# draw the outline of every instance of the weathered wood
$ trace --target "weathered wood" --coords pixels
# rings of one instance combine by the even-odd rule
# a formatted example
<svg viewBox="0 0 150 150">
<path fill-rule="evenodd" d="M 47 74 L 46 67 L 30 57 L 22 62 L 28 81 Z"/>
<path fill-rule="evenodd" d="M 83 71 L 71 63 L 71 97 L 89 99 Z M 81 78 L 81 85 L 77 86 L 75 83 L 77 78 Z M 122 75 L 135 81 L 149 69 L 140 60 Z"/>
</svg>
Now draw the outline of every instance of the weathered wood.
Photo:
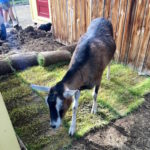
<svg viewBox="0 0 150 150">
<path fill-rule="evenodd" d="M 150 39 L 149 37 L 149 41 L 146 53 L 146 56 L 144 60 L 142 70 L 141 71 L 150 76 Z"/>
<path fill-rule="evenodd" d="M 112 4 L 112 12 L 111 10 L 112 14 L 112 19 L 111 19 L 113 27 L 114 37 L 116 39 L 117 26 L 118 20 L 119 10 L 120 0 L 114 0 Z"/>
<path fill-rule="evenodd" d="M 103 17 L 103 10 L 104 4 L 104 0 L 98 0 L 97 3 L 98 8 L 97 9 L 98 13 L 98 17 Z"/>
<path fill-rule="evenodd" d="M 77 43 L 75 43 L 67 46 L 63 46 L 58 49 L 58 50 L 62 51 L 60 50 L 66 50 L 70 52 L 72 55 L 77 45 Z"/>
<path fill-rule="evenodd" d="M 124 29 L 124 31 L 122 43 L 121 51 L 119 60 L 122 62 L 126 62 L 127 48 L 128 50 L 128 44 L 130 40 L 129 40 L 131 36 L 132 26 L 132 20 L 134 19 L 132 13 L 134 12 L 135 8 L 135 2 L 133 1 L 128 0 L 127 10 L 126 15 L 126 19 Z"/>
<path fill-rule="evenodd" d="M 137 59 L 135 66 L 136 64 L 136 69 L 137 67 L 139 71 L 141 71 L 143 66 L 143 63 L 145 58 L 147 47 L 149 41 L 150 35 L 150 26 L 149 28 L 150 22 L 150 0 L 147 1 L 146 9 L 144 17 L 143 26 L 142 24 L 141 34 L 140 41 L 141 41 L 140 43 L 138 55 L 136 61 Z"/>
<path fill-rule="evenodd" d="M 122 41 L 124 30 L 125 19 L 126 15 L 127 3 L 129 1 L 125 0 L 127 1 L 121 1 L 121 3 L 119 13 L 118 26 L 117 33 L 118 31 L 116 38 L 116 44 L 117 46 L 116 47 L 115 58 L 118 62 L 119 58 L 119 57 L 121 49 Z"/>
<path fill-rule="evenodd" d="M 105 0 L 104 13 L 104 17 L 108 19 L 110 18 L 110 13 L 111 9 L 110 11 L 111 5 L 111 0 Z"/>
<path fill-rule="evenodd" d="M 131 43 L 130 41 L 131 45 L 129 50 L 128 59 L 128 64 L 130 64 L 131 65 L 136 63 L 137 55 L 137 54 L 139 50 L 139 45 L 140 41 L 139 41 L 141 33 L 141 29 L 143 21 L 145 8 L 146 4 L 146 0 L 139 0 L 137 4 L 136 12 L 134 21 L 134 25 L 132 30 L 132 34 Z"/>
<path fill-rule="evenodd" d="M 97 0 L 92 0 L 91 5 L 91 18 L 92 20 L 98 17 L 98 16 L 97 13 L 98 15 L 97 4 Z"/>
<path fill-rule="evenodd" d="M 81 6 L 80 7 L 81 3 L 80 5 L 80 0 L 75 0 L 76 6 L 76 10 L 75 8 L 76 12 L 75 10 L 76 15 L 75 22 L 76 26 L 74 27 L 76 27 L 75 30 L 76 36 L 74 40 L 75 43 L 76 39 L 79 39 L 80 37 L 80 31 L 81 33 L 80 24 L 81 20 L 80 15 L 82 13 L 80 8 Z"/>
<path fill-rule="evenodd" d="M 80 36 L 84 34 L 86 31 L 86 0 L 81 0 L 80 7 L 80 27 L 81 31 L 80 29 L 81 33 L 80 31 Z"/>
</svg>

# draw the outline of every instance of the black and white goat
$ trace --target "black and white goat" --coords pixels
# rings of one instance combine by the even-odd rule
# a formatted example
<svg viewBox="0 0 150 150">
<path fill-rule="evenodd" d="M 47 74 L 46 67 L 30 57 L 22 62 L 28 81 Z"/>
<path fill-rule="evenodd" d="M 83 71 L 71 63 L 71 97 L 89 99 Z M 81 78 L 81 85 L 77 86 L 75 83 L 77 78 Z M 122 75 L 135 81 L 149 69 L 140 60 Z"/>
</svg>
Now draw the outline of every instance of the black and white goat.
<svg viewBox="0 0 150 150">
<path fill-rule="evenodd" d="M 107 20 L 103 18 L 98 18 L 93 20 L 89 26 L 87 31 L 80 39 L 74 52 L 67 72 L 60 82 L 59 82 L 54 86 L 49 89 L 48 87 L 49 92 L 47 102 L 49 106 L 50 114 L 50 120 L 51 120 L 50 124 L 52 128 L 58 128 L 61 124 L 62 119 L 73 101 L 72 110 L 72 120 L 71 125 L 69 130 L 69 134 L 72 135 L 75 133 L 76 125 L 76 116 L 78 105 L 78 100 L 80 96 L 80 91 L 87 89 L 91 89 L 94 88 L 93 99 L 93 104 L 91 112 L 95 114 L 97 110 L 97 102 L 96 102 L 98 90 L 99 90 L 101 80 L 103 72 L 106 67 L 110 62 L 115 52 L 116 47 L 115 42 L 113 38 L 113 31 L 112 24 Z M 109 72 L 108 75 L 109 77 Z"/>
</svg>

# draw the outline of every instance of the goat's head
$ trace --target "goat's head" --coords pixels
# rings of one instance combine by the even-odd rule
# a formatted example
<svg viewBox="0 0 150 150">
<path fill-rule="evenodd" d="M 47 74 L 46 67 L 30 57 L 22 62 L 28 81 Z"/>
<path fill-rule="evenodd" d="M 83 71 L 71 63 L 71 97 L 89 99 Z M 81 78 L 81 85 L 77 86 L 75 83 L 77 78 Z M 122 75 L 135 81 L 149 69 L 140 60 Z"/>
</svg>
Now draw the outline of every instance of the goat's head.
<svg viewBox="0 0 150 150">
<path fill-rule="evenodd" d="M 74 95 L 75 91 L 76 90 L 66 90 L 64 89 L 64 85 L 60 82 L 61 83 L 57 83 L 55 86 L 51 87 L 47 98 L 46 97 L 46 101 L 49 107 L 50 113 L 50 121 L 51 119 L 50 126 L 53 128 L 57 128 L 61 125 L 62 119 L 64 116 L 66 112 L 70 106 L 72 101 L 72 96 Z"/>
</svg>

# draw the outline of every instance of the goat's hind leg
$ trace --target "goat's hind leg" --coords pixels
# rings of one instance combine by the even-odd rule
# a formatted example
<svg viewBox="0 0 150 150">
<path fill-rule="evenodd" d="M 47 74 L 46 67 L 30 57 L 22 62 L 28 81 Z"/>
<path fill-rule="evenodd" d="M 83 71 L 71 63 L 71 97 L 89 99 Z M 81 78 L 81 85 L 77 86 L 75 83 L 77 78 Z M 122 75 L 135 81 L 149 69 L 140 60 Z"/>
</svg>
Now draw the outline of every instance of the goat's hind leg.
<svg viewBox="0 0 150 150">
<path fill-rule="evenodd" d="M 110 62 L 108 65 L 107 76 L 107 80 L 110 80 Z"/>
<path fill-rule="evenodd" d="M 95 87 L 93 93 L 93 105 L 91 111 L 92 114 L 96 114 L 97 110 L 97 96 L 99 88 L 99 85 L 98 85 L 96 86 Z"/>
</svg>

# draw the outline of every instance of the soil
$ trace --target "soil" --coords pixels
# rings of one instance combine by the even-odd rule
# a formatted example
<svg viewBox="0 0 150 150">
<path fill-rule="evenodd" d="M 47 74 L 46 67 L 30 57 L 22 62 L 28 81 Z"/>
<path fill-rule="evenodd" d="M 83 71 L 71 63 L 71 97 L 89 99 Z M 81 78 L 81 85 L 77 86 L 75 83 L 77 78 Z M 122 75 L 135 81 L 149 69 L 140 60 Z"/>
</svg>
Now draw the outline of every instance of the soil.
<svg viewBox="0 0 150 150">
<path fill-rule="evenodd" d="M 22 29 L 18 31 L 15 29 L 11 29 L 8 33 L 7 40 L 5 41 L 0 41 L 0 58 L 6 57 L 6 56 L 22 52 L 29 52 L 34 51 L 38 52 L 45 51 L 51 51 L 56 50 L 63 45 L 59 43 L 56 41 L 55 40 L 52 33 L 50 32 L 51 31 L 47 32 L 40 30 L 39 30 L 35 27 L 29 26 L 27 28 L 23 29 Z"/>
<path fill-rule="evenodd" d="M 74 141 L 70 150 L 81 150 L 79 149 L 86 150 L 150 150 L 150 93 L 145 96 L 145 101 L 142 106 L 135 111 L 135 112 L 124 118 L 117 120 L 116 121 L 111 123 L 106 127 L 92 131 L 89 133 L 84 137 L 76 141 Z"/>
</svg>

